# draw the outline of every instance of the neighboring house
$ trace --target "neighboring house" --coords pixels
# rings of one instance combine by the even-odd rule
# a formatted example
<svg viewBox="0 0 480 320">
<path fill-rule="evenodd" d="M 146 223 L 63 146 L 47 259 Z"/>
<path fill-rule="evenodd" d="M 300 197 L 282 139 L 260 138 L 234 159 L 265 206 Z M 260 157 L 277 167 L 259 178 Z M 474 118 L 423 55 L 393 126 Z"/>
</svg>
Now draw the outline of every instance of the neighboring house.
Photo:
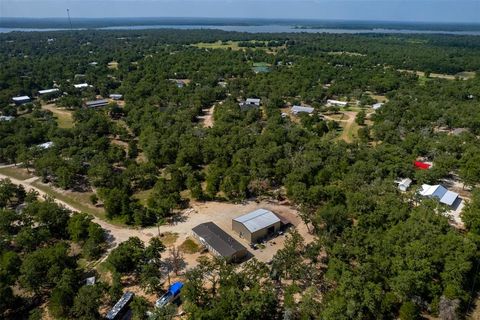
<svg viewBox="0 0 480 320">
<path fill-rule="evenodd" d="M 220 257 L 224 258 L 228 261 L 237 261 L 243 258 L 248 252 L 245 247 L 212 222 L 206 222 L 192 228 L 193 236 L 213 254 Z"/>
<path fill-rule="evenodd" d="M 396 181 L 396 182 L 398 185 L 399 190 L 403 192 L 406 192 L 410 186 L 412 182 L 412 180 L 410 178 L 406 178 L 399 181 Z"/>
<path fill-rule="evenodd" d="M 13 116 L 0 116 L 0 122 L 7 121 L 12 121 L 16 118 Z"/>
<path fill-rule="evenodd" d="M 24 104 L 29 103 L 31 102 L 31 98 L 28 96 L 17 96 L 12 98 L 13 102 L 17 105 L 21 105 Z"/>
<path fill-rule="evenodd" d="M 430 198 L 435 198 L 440 201 L 440 202 L 449 206 L 453 206 L 457 199 L 460 199 L 458 194 L 454 192 L 450 191 L 441 185 L 433 185 L 423 184 L 421 188 L 418 193 L 422 196 Z"/>
<path fill-rule="evenodd" d="M 377 110 L 384 106 L 384 103 L 376 103 L 372 105 L 372 108 L 375 110 Z"/>
<path fill-rule="evenodd" d="M 295 115 L 299 114 L 300 113 L 305 113 L 310 114 L 314 112 L 314 108 L 309 106 L 302 106 L 294 105 L 291 110 L 291 113 Z"/>
<path fill-rule="evenodd" d="M 120 100 L 124 97 L 123 96 L 122 94 L 118 94 L 114 93 L 115 94 L 110 94 L 109 97 L 113 100 Z"/>
<path fill-rule="evenodd" d="M 328 101 L 327 99 L 327 105 L 330 106 L 344 107 L 348 106 L 348 102 L 347 102 L 336 100 L 329 99 Z"/>
<path fill-rule="evenodd" d="M 89 101 L 85 102 L 85 107 L 90 108 L 95 108 L 107 106 L 109 102 L 107 99 L 101 99 L 99 100 Z"/>
<path fill-rule="evenodd" d="M 242 238 L 246 240 L 250 243 L 255 243 L 265 238 L 274 234 L 280 230 L 282 224 L 281 221 L 277 215 L 270 211 L 265 209 L 259 209 L 236 218 L 232 220 L 232 229 Z"/>
<path fill-rule="evenodd" d="M 257 108 L 260 106 L 261 100 L 262 99 L 252 98 L 248 98 L 247 100 L 239 103 L 240 108 L 243 110 L 245 110 L 253 108 Z"/>
<path fill-rule="evenodd" d="M 57 88 L 53 88 L 51 89 L 40 90 L 38 91 L 39 95 L 41 95 L 50 94 L 59 92 L 59 89 Z"/>
<path fill-rule="evenodd" d="M 131 292 L 126 292 L 114 306 L 107 314 L 105 318 L 105 319 L 109 320 L 113 320 L 122 319 L 126 312 L 127 312 L 128 306 L 133 299 L 135 293 Z"/>
<path fill-rule="evenodd" d="M 74 84 L 74 88 L 78 89 L 82 89 L 87 88 L 89 87 L 88 83 L 82 83 L 78 84 Z"/>
<path fill-rule="evenodd" d="M 48 141 L 50 142 L 46 142 L 38 145 L 36 146 L 42 149 L 48 149 L 52 147 L 53 147 L 54 143 L 52 141 Z"/>
</svg>

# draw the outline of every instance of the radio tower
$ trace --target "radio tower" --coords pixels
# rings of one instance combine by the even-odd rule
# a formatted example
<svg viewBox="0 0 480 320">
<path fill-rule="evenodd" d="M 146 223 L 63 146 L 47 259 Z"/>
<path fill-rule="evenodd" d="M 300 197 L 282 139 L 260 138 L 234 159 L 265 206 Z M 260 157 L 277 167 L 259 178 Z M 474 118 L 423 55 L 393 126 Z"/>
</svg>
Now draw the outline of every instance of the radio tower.
<svg viewBox="0 0 480 320">
<path fill-rule="evenodd" d="M 69 22 L 70 28 L 72 31 L 72 24 L 69 12 L 69 9 L 68 8 L 66 9 Z"/>
</svg>

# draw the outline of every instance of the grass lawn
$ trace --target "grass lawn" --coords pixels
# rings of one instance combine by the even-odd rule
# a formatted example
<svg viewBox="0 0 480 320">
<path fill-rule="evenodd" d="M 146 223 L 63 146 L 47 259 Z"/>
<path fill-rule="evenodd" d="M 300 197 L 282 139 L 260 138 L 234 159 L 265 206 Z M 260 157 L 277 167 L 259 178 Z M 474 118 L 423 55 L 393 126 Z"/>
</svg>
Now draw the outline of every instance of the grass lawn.
<svg viewBox="0 0 480 320">
<path fill-rule="evenodd" d="M 110 221 L 106 217 L 103 208 L 97 208 L 90 204 L 90 196 L 94 193 L 90 192 L 79 193 L 81 192 L 58 191 L 48 185 L 42 183 L 38 181 L 32 183 L 32 185 L 41 190 L 47 194 L 52 197 L 60 200 L 83 212 L 93 215 L 102 219 Z"/>
<path fill-rule="evenodd" d="M 26 169 L 18 167 L 8 167 L 6 168 L 0 168 L 0 174 L 5 174 L 3 175 L 9 176 L 15 179 L 22 180 L 26 180 L 34 177 L 34 175 L 33 174 L 29 174 Z"/>
<path fill-rule="evenodd" d="M 188 254 L 193 254 L 199 252 L 200 248 L 200 247 L 196 242 L 191 239 L 186 239 L 180 246 L 179 248 L 185 253 Z"/>
<path fill-rule="evenodd" d="M 147 205 L 147 201 L 149 197 L 153 190 L 153 188 L 151 189 L 138 192 L 133 195 L 133 198 L 138 199 L 141 204 L 145 206 Z"/>
<path fill-rule="evenodd" d="M 74 125 L 74 121 L 72 112 L 67 110 L 59 109 L 54 105 L 52 104 L 46 104 L 48 105 L 43 105 L 42 108 L 51 112 L 52 112 L 55 117 L 57 121 L 58 126 L 61 128 L 72 128 Z"/>
<path fill-rule="evenodd" d="M 170 246 L 174 244 L 178 238 L 178 233 L 172 232 L 161 232 L 161 225 L 160 227 L 160 239 L 165 246 Z"/>
<path fill-rule="evenodd" d="M 230 41 L 226 42 L 218 41 L 217 42 L 211 43 L 200 43 L 194 44 L 192 45 L 198 48 L 209 49 L 229 49 L 238 51 L 244 49 L 238 46 L 239 41 Z"/>
</svg>

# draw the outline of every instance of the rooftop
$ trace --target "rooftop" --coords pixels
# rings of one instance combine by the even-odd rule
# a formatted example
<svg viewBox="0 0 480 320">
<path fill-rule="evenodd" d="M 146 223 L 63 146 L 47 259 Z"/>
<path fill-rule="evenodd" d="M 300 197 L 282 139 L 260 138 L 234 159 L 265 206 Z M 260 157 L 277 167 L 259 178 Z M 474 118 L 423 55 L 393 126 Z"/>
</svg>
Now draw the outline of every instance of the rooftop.
<svg viewBox="0 0 480 320">
<path fill-rule="evenodd" d="M 193 232 L 210 246 L 223 257 L 230 257 L 239 251 L 246 250 L 246 248 L 233 238 L 215 224 L 212 222 L 207 222 L 201 224 L 197 226 L 192 229 Z"/>
<path fill-rule="evenodd" d="M 234 219 L 233 220 L 243 224 L 248 230 L 252 233 L 270 226 L 281 221 L 274 213 L 268 210 L 264 209 L 259 209 L 246 214 L 241 216 Z"/>
<path fill-rule="evenodd" d="M 311 113 L 315 110 L 314 109 L 313 107 L 306 106 L 302 106 L 294 105 L 291 110 L 294 114 L 303 112 L 306 113 Z"/>
<path fill-rule="evenodd" d="M 450 191 L 441 185 L 433 185 L 423 184 L 421 189 L 419 192 L 420 195 L 427 197 L 433 197 L 437 198 L 440 202 L 450 206 L 455 202 L 459 195 L 457 193 Z"/>
</svg>

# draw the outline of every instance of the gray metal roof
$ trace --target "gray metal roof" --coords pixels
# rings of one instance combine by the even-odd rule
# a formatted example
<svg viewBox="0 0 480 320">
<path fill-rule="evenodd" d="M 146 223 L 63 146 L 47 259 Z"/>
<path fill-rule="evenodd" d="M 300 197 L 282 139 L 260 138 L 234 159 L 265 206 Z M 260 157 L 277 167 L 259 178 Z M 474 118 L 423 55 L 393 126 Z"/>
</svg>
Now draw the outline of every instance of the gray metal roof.
<svg viewBox="0 0 480 320">
<path fill-rule="evenodd" d="M 281 221 L 274 213 L 268 210 L 264 209 L 259 209 L 254 211 L 236 218 L 233 220 L 243 224 L 251 233 L 255 232 L 261 229 L 267 228 Z"/>
<path fill-rule="evenodd" d="M 100 99 L 102 100 L 88 101 L 84 104 L 88 107 L 93 107 L 104 106 L 108 104 L 110 102 L 106 99 Z"/>
<path fill-rule="evenodd" d="M 291 111 L 295 114 L 304 112 L 305 113 L 311 113 L 315 110 L 314 109 L 313 107 L 304 106 L 300 106 L 296 105 L 292 107 Z"/>
<path fill-rule="evenodd" d="M 450 206 L 452 206 L 454 202 L 455 202 L 458 197 L 458 194 L 454 192 L 450 191 L 447 191 L 440 200 L 440 202 L 446 204 Z"/>
<path fill-rule="evenodd" d="M 212 222 L 207 222 L 199 225 L 193 228 L 192 230 L 198 237 L 212 248 L 219 254 L 223 257 L 228 258 L 241 251 L 246 250 L 246 248 L 220 228 Z"/>
</svg>

